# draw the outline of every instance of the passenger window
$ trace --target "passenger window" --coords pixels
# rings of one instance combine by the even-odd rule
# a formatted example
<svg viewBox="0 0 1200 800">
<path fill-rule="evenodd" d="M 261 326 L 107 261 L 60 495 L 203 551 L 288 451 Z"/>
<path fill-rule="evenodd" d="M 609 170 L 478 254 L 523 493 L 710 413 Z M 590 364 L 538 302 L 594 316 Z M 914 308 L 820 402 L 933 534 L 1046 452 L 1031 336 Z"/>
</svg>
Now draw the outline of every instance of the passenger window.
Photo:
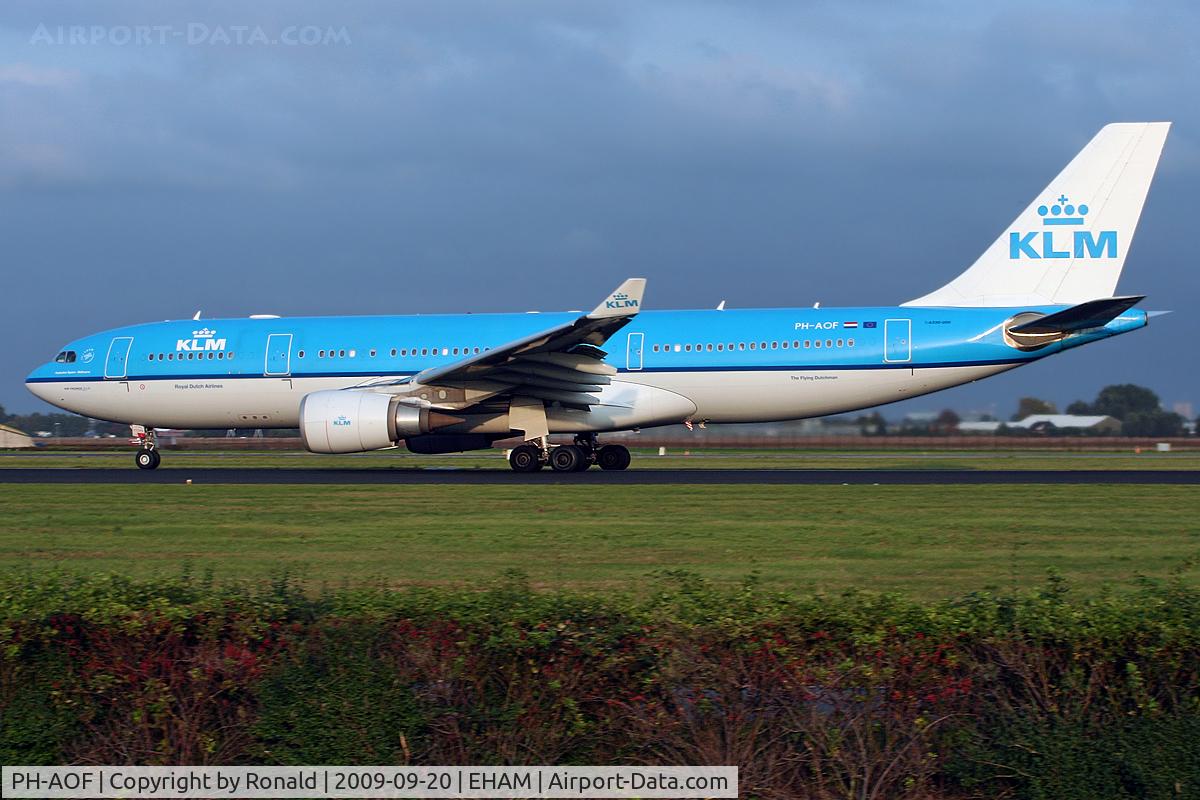
<svg viewBox="0 0 1200 800">
<path fill-rule="evenodd" d="M 743 351 L 747 348 L 744 342 L 738 344 L 738 349 L 739 351 Z"/>
<path fill-rule="evenodd" d="M 343 350 L 339 350 L 338 355 L 339 358 L 343 358 L 346 356 L 346 352 L 343 348 Z"/>
<path fill-rule="evenodd" d="M 323 349 L 319 351 L 318 356 L 320 358 L 324 358 L 325 356 L 325 349 L 324 351 Z"/>
<path fill-rule="evenodd" d="M 154 361 L 156 356 L 152 353 L 148 355 L 148 360 L 150 361 Z"/>
<path fill-rule="evenodd" d="M 299 350 L 297 356 L 298 354 L 298 358 L 302 358 L 301 359 L 305 357 L 305 351 L 303 350 Z"/>
<path fill-rule="evenodd" d="M 692 345 L 690 344 L 686 344 L 684 348 L 686 352 L 690 352 L 692 349 Z"/>
<path fill-rule="evenodd" d="M 376 349 L 372 348 L 369 352 L 369 356 L 373 358 L 376 357 L 377 353 Z"/>
<path fill-rule="evenodd" d="M 782 350 L 783 349 L 788 349 L 789 345 L 789 344 L 786 340 L 781 343 Z"/>
<path fill-rule="evenodd" d="M 815 340 L 815 346 L 816 348 L 820 348 L 822 346 L 821 341 L 822 340 Z"/>
<path fill-rule="evenodd" d="M 806 349 L 810 349 L 811 347 L 811 340 L 805 340 L 804 343 L 804 348 Z"/>
<path fill-rule="evenodd" d="M 839 348 L 843 347 L 844 343 L 843 339 L 838 339 L 836 343 Z"/>
<path fill-rule="evenodd" d="M 706 349 L 708 352 L 712 352 L 714 348 L 713 349 L 713 344 L 710 343 L 706 344 Z"/>
<path fill-rule="evenodd" d="M 771 349 L 773 350 L 778 349 L 778 342 L 776 341 L 772 341 L 771 344 Z"/>
<path fill-rule="evenodd" d="M 352 349 L 348 351 L 348 356 L 351 358 L 356 358 L 356 353 L 357 353 L 356 349 Z"/>
<path fill-rule="evenodd" d="M 855 345 L 855 340 L 852 338 L 847 340 L 847 346 L 853 348 Z"/>
<path fill-rule="evenodd" d="M 828 349 L 829 348 L 833 346 L 833 341 L 828 339 L 825 341 L 825 345 Z"/>
<path fill-rule="evenodd" d="M 755 342 L 751 342 L 750 344 L 750 348 L 751 350 L 755 350 L 756 348 L 756 344 Z"/>
<path fill-rule="evenodd" d="M 724 349 L 724 344 L 722 343 L 718 343 L 717 346 L 717 350 L 719 351 L 723 351 Z"/>
<path fill-rule="evenodd" d="M 168 353 L 167 356 L 167 360 L 174 360 L 174 354 L 170 353 Z"/>
</svg>

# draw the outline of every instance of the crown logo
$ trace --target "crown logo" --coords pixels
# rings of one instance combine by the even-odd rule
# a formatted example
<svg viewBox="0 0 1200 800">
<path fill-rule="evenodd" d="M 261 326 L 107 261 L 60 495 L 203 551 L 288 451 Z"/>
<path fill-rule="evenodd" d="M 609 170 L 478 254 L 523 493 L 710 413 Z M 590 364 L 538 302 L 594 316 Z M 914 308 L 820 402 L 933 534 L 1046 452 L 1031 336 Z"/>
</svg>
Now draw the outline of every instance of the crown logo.
<svg viewBox="0 0 1200 800">
<path fill-rule="evenodd" d="M 193 338 L 210 338 L 215 336 L 215 331 L 206 327 L 201 329 L 192 331 Z"/>
<path fill-rule="evenodd" d="M 613 300 L 624 300 L 628 299 L 628 295 L 625 293 L 617 293 L 613 295 Z"/>
<path fill-rule="evenodd" d="M 1037 208 L 1038 215 L 1042 217 L 1042 224 L 1046 226 L 1073 225 L 1083 225 L 1089 208 L 1086 204 L 1074 205 L 1069 202 L 1069 198 L 1064 193 L 1050 206 L 1043 204 Z"/>
</svg>

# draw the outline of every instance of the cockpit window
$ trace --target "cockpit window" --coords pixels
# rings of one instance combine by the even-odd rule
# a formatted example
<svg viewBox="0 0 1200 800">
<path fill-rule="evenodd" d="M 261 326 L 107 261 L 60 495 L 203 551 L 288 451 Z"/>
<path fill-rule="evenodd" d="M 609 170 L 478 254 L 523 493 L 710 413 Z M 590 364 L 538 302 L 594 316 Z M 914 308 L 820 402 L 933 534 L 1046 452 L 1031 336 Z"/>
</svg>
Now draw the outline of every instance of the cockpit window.
<svg viewBox="0 0 1200 800">
<path fill-rule="evenodd" d="M 74 351 L 67 350 L 61 352 L 56 356 L 55 361 L 57 363 L 74 363 L 76 360 L 76 352 Z"/>
</svg>

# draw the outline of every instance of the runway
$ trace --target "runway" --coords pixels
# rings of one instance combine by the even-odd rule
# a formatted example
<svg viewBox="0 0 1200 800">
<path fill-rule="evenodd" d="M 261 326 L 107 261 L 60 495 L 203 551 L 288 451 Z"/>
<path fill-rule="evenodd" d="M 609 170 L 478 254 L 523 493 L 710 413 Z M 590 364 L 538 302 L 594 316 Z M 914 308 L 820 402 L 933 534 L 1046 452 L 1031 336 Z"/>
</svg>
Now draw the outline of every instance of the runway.
<svg viewBox="0 0 1200 800">
<path fill-rule="evenodd" d="M 587 472 L 562 474 L 549 471 L 521 475 L 504 469 L 431 468 L 421 469 L 332 469 L 192 468 L 178 465 L 147 472 L 131 468 L 52 468 L 0 469 L 0 484 L 184 484 L 190 479 L 193 484 L 296 485 L 338 484 L 345 485 L 792 485 L 873 485 L 1096 484 L 1200 485 L 1200 470 L 976 470 L 748 469 L 633 469 L 622 472 L 606 472 L 594 469 Z"/>
</svg>

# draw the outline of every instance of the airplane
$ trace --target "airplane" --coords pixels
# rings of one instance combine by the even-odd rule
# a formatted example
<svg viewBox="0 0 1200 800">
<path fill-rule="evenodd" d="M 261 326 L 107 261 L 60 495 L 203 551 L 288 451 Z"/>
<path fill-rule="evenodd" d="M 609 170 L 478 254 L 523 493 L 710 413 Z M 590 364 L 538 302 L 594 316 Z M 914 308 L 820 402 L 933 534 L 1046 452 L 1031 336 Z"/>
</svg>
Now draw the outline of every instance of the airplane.
<svg viewBox="0 0 1200 800">
<path fill-rule="evenodd" d="M 161 463 L 155 428 L 299 428 L 306 449 L 316 453 L 354 453 L 397 447 L 424 454 L 481 450 L 518 435 L 524 443 L 510 450 L 509 464 L 516 472 L 626 469 L 632 458 L 624 446 L 599 440 L 604 433 L 676 424 L 770 422 L 836 414 L 898 401 L 989 377 L 1073 348 L 1147 326 L 1149 314 L 1134 307 L 1145 297 L 1114 293 L 1171 123 L 1113 123 L 1104 127 L 967 270 L 942 287 L 895 307 L 730 309 L 643 311 L 645 279 L 630 277 L 590 312 L 285 318 L 273 316 L 156 322 L 113 329 L 74 340 L 25 379 L 30 392 L 61 409 L 132 426 L 138 468 L 154 469 Z M 550 434 L 572 434 L 572 443 L 551 446 Z"/>
</svg>

